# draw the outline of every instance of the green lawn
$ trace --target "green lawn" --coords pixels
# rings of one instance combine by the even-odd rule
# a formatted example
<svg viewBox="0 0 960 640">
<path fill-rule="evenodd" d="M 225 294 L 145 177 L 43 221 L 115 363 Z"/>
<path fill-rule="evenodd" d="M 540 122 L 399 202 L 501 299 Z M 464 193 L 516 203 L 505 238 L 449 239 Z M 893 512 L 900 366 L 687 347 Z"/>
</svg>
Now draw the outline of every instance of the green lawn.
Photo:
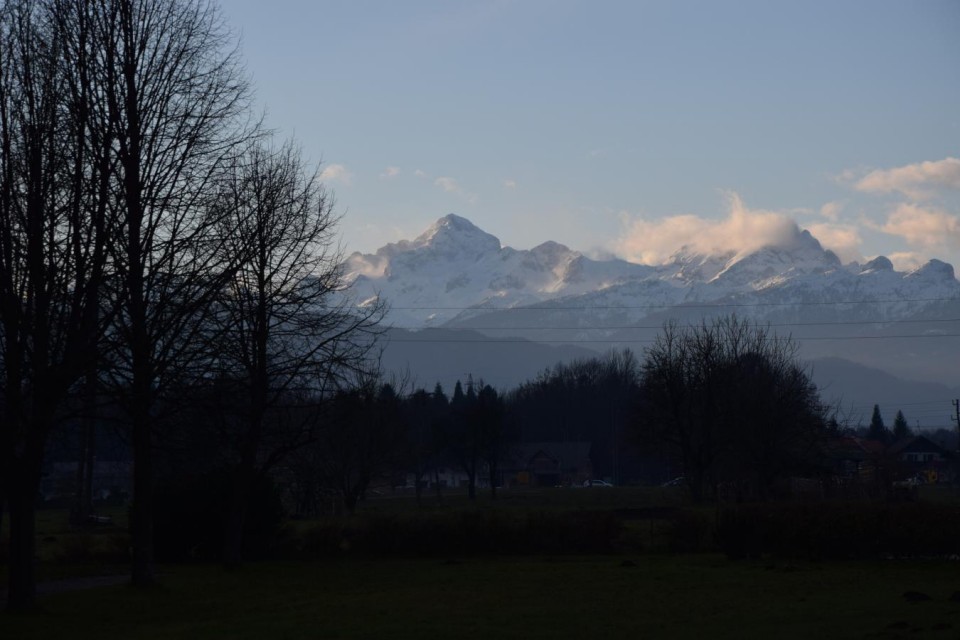
<svg viewBox="0 0 960 640">
<path fill-rule="evenodd" d="M 126 587 L 110 587 L 50 595 L 42 599 L 44 612 L 25 616 L 0 615 L 0 637 L 5 638 L 347 638 L 622 638 L 881 638 L 908 637 L 955 638 L 960 634 L 960 604 L 948 601 L 960 584 L 956 562 L 896 562 L 805 564 L 733 563 L 714 555 L 552 558 L 548 559 L 379 560 L 355 558 L 316 562 L 252 564 L 233 574 L 214 567 L 161 567 L 163 587 L 143 593 Z M 922 591 L 934 600 L 912 604 L 903 599 L 904 591 Z"/>
<path fill-rule="evenodd" d="M 0 615 L 0 640 L 42 638 L 521 638 L 816 638 L 960 638 L 960 604 L 950 599 L 960 588 L 960 565 L 955 561 L 789 562 L 782 560 L 732 562 L 719 555 L 627 552 L 612 556 L 518 557 L 396 558 L 374 559 L 353 553 L 339 558 L 251 563 L 238 572 L 226 573 L 216 566 L 160 566 L 162 586 L 146 593 L 123 586 L 71 591 L 41 596 L 42 612 L 23 616 Z M 598 509 L 612 510 L 681 505 L 682 493 L 652 489 L 558 489 L 505 491 L 495 503 L 485 496 L 472 505 L 462 495 L 448 494 L 439 503 L 430 495 L 419 510 L 410 494 L 383 494 L 362 504 L 360 523 L 391 523 L 396 518 L 440 517 L 455 520 L 461 510 L 499 511 L 522 518 L 525 513 Z M 115 509 L 113 525 L 78 529 L 70 527 L 65 509 L 38 512 L 38 576 L 41 581 L 128 572 L 125 510 Z M 662 549 L 654 520 L 627 521 L 627 534 L 643 544 L 628 549 Z M 288 523 L 294 537 L 306 533 L 320 521 Z M 933 600 L 911 604 L 902 595 L 909 590 L 928 594 Z M 956 492 L 941 492 L 924 500 L 956 503 Z"/>
</svg>

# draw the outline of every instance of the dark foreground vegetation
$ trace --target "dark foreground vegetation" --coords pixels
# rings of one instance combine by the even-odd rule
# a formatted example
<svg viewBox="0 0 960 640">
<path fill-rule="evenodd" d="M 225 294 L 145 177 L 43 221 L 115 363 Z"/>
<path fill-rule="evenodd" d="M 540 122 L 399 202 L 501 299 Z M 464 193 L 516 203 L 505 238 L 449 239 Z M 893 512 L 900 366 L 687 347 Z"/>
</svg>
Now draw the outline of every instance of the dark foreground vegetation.
<svg viewBox="0 0 960 640">
<path fill-rule="evenodd" d="M 960 547 L 956 520 L 939 522 L 936 535 L 924 536 L 934 521 L 957 513 L 956 495 L 929 491 L 917 505 L 786 505 L 713 509 L 692 506 L 675 490 L 622 489 L 600 490 L 553 489 L 510 493 L 472 505 L 465 495 L 450 495 L 445 503 L 417 511 L 413 495 L 370 499 L 354 517 L 285 522 L 276 530 L 266 557 L 232 572 L 194 557 L 158 565 L 161 587 L 143 592 L 122 584 L 90 587 L 80 577 L 123 571 L 127 538 L 122 522 L 82 531 L 70 528 L 66 511 L 40 512 L 41 612 L 0 616 L 0 634 L 10 638 L 87 637 L 219 637 L 226 638 L 399 637 L 446 636 L 454 630 L 461 637 L 622 637 L 628 634 L 659 638 L 714 637 L 842 638 L 955 637 L 960 629 L 960 588 L 955 557 Z M 761 521 L 764 525 L 745 537 L 744 523 Z M 899 548 L 905 534 L 912 540 L 909 553 Z M 917 543 L 929 546 L 921 556 L 913 551 Z M 748 540 L 748 548 L 729 540 Z"/>
<path fill-rule="evenodd" d="M 119 586 L 45 596 L 43 614 L 0 618 L 0 634 L 19 639 L 128 637 L 145 638 L 408 638 L 431 637 L 579 638 L 588 637 L 711 638 L 775 637 L 780 638 L 955 638 L 960 627 L 960 604 L 950 600 L 956 589 L 956 566 L 888 562 L 820 564 L 771 562 L 732 564 L 719 556 L 677 556 L 462 559 L 458 560 L 350 559 L 248 565 L 237 575 L 206 566 L 162 566 L 163 588 L 143 593 Z M 930 601 L 911 602 L 902 595 L 913 590 L 930 596 Z"/>
</svg>

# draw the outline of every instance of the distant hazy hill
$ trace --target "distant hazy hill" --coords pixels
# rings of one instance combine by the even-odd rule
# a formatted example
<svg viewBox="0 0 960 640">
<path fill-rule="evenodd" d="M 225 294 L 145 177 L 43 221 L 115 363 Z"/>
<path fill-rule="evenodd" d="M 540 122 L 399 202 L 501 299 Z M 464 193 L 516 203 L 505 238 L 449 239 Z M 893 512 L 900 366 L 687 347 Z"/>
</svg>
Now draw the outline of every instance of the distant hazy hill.
<svg viewBox="0 0 960 640">
<path fill-rule="evenodd" d="M 489 338 L 478 332 L 463 330 L 427 329 L 417 331 L 394 329 L 387 332 L 382 363 L 384 370 L 401 376 L 409 372 L 417 386 L 431 390 L 439 381 L 449 395 L 457 379 L 466 383 L 468 375 L 502 390 L 506 390 L 536 376 L 539 372 L 560 362 L 596 357 L 596 351 L 574 346 L 551 346 L 520 339 L 502 341 Z"/>
<path fill-rule="evenodd" d="M 468 375 L 504 390 L 512 388 L 559 362 L 598 357 L 598 351 L 572 346 L 550 346 L 529 341 L 492 339 L 475 331 L 436 329 L 413 331 L 395 329 L 388 331 L 383 360 L 384 370 L 399 376 L 409 374 L 415 386 L 430 389 L 439 381 L 449 395 L 457 379 L 465 383 Z M 808 362 L 814 380 L 821 392 L 823 400 L 839 408 L 841 417 L 851 426 L 868 425 L 874 403 L 879 405 L 887 425 L 891 427 L 897 410 L 902 410 L 913 428 L 918 421 L 923 428 L 950 427 L 951 400 L 960 396 L 960 390 L 942 384 L 905 380 L 880 370 L 835 357 L 827 357 Z"/>
<path fill-rule="evenodd" d="M 811 362 L 812 378 L 820 389 L 822 398 L 839 406 L 842 414 L 854 427 L 858 424 L 869 425 L 873 404 L 879 404 L 886 426 L 891 427 L 897 411 L 902 410 L 911 428 L 915 427 L 918 420 L 922 428 L 957 427 L 949 421 L 952 411 L 951 400 L 960 396 L 960 389 L 947 387 L 943 384 L 905 380 L 878 369 L 867 367 L 841 358 L 822 358 Z"/>
</svg>

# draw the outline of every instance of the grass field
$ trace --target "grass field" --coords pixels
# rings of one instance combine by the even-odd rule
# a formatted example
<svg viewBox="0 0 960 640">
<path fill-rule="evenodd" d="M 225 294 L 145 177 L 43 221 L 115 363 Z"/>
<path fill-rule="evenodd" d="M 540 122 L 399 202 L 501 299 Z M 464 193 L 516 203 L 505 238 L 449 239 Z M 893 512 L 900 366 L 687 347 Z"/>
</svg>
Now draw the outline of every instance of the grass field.
<svg viewBox="0 0 960 640">
<path fill-rule="evenodd" d="M 557 559 L 377 560 L 355 558 L 316 562 L 251 564 L 234 574 L 210 567 L 163 566 L 161 587 L 145 593 L 121 586 L 67 592 L 43 597 L 44 612 L 23 616 L 0 615 L 0 638 L 37 638 L 507 638 L 887 638 L 906 637 L 955 638 L 960 634 L 960 605 L 949 598 L 960 586 L 957 563 L 898 562 L 806 564 L 733 563 L 714 555 L 583 557 Z M 910 603 L 902 595 L 909 590 L 929 594 L 931 601 Z"/>
<path fill-rule="evenodd" d="M 161 587 L 144 592 L 121 586 L 76 589 L 41 596 L 42 611 L 18 617 L 0 613 L 0 639 L 65 638 L 595 638 L 960 638 L 960 603 L 952 600 L 960 590 L 960 563 L 954 560 L 920 561 L 803 562 L 769 558 L 735 562 L 711 553 L 681 554 L 623 552 L 605 556 L 478 556 L 467 553 L 427 558 L 365 556 L 347 553 L 342 557 L 252 563 L 230 574 L 213 565 L 160 565 Z M 387 523 L 394 517 L 417 518 L 417 512 L 433 517 L 475 510 L 522 516 L 529 510 L 612 510 L 682 506 L 682 497 L 672 491 L 620 488 L 504 492 L 495 503 L 486 497 L 471 505 L 461 496 L 427 497 L 425 508 L 418 511 L 411 495 L 381 495 L 364 503 L 359 519 Z M 116 509 L 110 526 L 74 530 L 62 509 L 38 513 L 38 577 L 42 581 L 126 572 L 125 510 Z M 302 520 L 290 527 L 295 533 L 310 530 L 312 522 Z M 925 593 L 931 600 L 911 602 L 904 593 Z M 955 493 L 923 498 L 955 503 Z M 630 523 L 644 534 L 646 522 Z"/>
</svg>

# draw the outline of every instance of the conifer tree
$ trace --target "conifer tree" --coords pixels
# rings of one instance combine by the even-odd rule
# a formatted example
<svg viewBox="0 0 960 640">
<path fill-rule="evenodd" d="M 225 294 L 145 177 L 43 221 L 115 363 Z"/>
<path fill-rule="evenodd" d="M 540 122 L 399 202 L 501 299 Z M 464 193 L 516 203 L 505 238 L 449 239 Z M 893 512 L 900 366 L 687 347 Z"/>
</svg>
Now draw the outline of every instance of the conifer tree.
<svg viewBox="0 0 960 640">
<path fill-rule="evenodd" d="M 903 411 L 898 410 L 893 425 L 893 438 L 895 442 L 912 436 L 913 432 L 909 427 L 907 421 L 902 412 Z"/>
<path fill-rule="evenodd" d="M 892 434 L 886 427 L 882 418 L 878 405 L 875 403 L 873 410 L 870 424 L 868 432 L 868 439 L 885 443 L 889 443 L 892 438 Z"/>
</svg>

